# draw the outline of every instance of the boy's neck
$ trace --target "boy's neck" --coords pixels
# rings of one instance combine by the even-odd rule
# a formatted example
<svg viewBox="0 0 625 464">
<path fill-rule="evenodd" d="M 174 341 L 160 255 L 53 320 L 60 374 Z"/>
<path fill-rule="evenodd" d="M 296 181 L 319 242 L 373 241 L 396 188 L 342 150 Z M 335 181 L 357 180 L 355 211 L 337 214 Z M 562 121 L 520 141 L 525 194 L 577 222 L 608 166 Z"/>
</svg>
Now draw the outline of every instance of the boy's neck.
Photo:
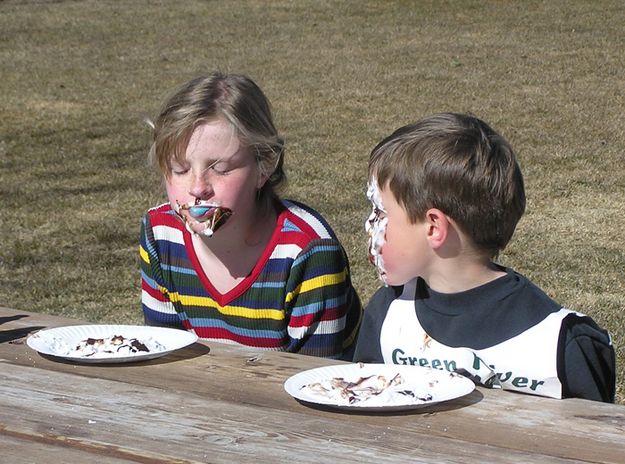
<svg viewBox="0 0 625 464">
<path fill-rule="evenodd" d="M 438 262 L 436 267 L 430 271 L 428 276 L 422 276 L 430 288 L 435 291 L 441 293 L 458 293 L 482 286 L 507 274 L 498 267 L 490 259 L 481 261 L 475 260 L 450 259 Z"/>
</svg>

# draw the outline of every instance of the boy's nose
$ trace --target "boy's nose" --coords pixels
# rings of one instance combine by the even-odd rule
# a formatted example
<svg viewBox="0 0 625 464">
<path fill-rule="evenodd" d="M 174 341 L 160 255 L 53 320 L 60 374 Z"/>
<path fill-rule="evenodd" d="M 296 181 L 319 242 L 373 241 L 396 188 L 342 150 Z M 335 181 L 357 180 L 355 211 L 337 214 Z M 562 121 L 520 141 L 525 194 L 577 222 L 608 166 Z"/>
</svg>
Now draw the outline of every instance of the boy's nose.
<svg viewBox="0 0 625 464">
<path fill-rule="evenodd" d="M 213 194 L 212 188 L 210 184 L 206 179 L 204 172 L 199 174 L 194 174 L 189 190 L 189 194 L 196 198 L 205 199 L 209 198 Z"/>
</svg>

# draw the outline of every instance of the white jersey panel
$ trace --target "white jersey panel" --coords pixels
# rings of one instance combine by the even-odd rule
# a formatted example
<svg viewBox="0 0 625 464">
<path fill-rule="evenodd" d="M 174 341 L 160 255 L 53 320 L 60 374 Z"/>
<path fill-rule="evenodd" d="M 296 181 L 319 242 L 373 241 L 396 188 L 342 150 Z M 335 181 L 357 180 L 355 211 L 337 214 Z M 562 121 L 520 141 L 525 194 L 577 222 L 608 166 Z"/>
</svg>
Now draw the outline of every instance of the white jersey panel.
<svg viewBox="0 0 625 464">
<path fill-rule="evenodd" d="M 480 350 L 463 347 L 449 347 L 430 337 L 422 327 L 417 317 L 414 304 L 415 280 L 404 286 L 402 295 L 391 303 L 381 330 L 380 343 L 384 363 L 416 365 L 451 371 L 458 371 L 472 378 L 479 384 L 556 398 L 562 398 L 562 387 L 557 374 L 557 353 L 559 333 L 563 319 L 574 311 L 563 309 L 551 314 L 539 323 L 520 334 L 499 344 Z"/>
</svg>

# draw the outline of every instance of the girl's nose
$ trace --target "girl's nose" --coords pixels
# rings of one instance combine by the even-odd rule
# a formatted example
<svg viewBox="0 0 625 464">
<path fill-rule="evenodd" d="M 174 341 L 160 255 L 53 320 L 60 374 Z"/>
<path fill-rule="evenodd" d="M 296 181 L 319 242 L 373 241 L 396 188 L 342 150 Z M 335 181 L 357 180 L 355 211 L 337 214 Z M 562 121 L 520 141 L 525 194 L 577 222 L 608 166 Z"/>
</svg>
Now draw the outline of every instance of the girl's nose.
<svg viewBox="0 0 625 464">
<path fill-rule="evenodd" d="M 205 173 L 201 173 L 195 174 L 194 172 L 189 191 L 189 194 L 196 198 L 205 199 L 209 198 L 213 193 L 212 187 L 206 178 Z"/>
</svg>

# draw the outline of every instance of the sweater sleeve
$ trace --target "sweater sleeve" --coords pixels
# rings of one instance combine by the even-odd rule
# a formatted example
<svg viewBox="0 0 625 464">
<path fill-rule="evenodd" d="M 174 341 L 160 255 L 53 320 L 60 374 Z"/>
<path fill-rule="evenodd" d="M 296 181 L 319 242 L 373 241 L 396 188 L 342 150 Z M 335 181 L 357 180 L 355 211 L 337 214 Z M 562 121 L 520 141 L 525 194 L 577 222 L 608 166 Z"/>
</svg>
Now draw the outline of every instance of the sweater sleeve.
<svg viewBox="0 0 625 464">
<path fill-rule="evenodd" d="M 562 326 L 560 338 L 560 356 L 558 362 L 558 373 L 563 386 L 562 398 L 579 398 L 607 402 L 614 402 L 615 392 L 615 353 L 608 332 L 600 328 L 590 317 L 571 314 L 564 319 Z"/>
<path fill-rule="evenodd" d="M 140 239 L 139 254 L 141 277 L 141 300 L 145 324 L 155 326 L 160 326 L 184 329 L 173 304 L 169 299 L 167 290 L 163 279 L 157 245 L 150 222 L 148 213 L 142 220 Z"/>
<path fill-rule="evenodd" d="M 370 300 L 364 312 L 362 325 L 358 337 L 353 358 L 353 362 L 380 363 L 384 363 L 380 342 L 380 337 L 382 326 L 391 303 L 401 292 L 401 287 L 383 287 L 378 290 Z"/>
<path fill-rule="evenodd" d="M 310 242 L 299 254 L 292 265 L 287 282 L 287 291 L 285 305 L 288 317 L 288 340 L 287 351 L 316 356 L 338 358 L 345 356 L 351 357 L 351 348 L 355 340 L 361 317 L 361 303 L 352 285 L 347 258 L 341 245 L 334 239 L 318 239 Z"/>
</svg>

